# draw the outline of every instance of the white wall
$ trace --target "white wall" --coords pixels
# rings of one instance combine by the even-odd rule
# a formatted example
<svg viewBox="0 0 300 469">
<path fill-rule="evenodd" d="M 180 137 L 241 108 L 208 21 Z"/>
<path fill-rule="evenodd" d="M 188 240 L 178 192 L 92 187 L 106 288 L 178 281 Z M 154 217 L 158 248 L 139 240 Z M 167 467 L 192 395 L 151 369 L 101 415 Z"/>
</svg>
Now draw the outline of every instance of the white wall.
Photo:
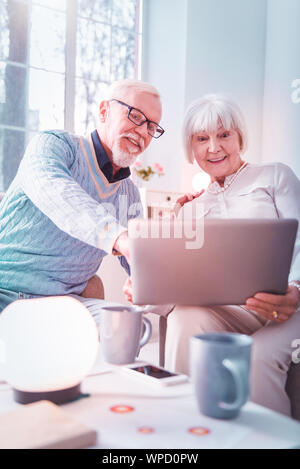
<svg viewBox="0 0 300 469">
<path fill-rule="evenodd" d="M 184 110 L 185 64 L 187 13 L 187 6 L 188 0 L 143 0 L 143 30 L 142 65 L 142 79 L 148 81 L 156 86 L 161 93 L 163 106 L 163 116 L 161 124 L 166 130 L 165 134 L 157 141 L 153 140 L 149 148 L 142 157 L 150 163 L 160 162 L 165 169 L 166 175 L 160 178 L 156 176 L 147 183 L 152 189 L 179 190 L 181 181 L 180 170 L 182 157 L 181 148 L 181 120 Z"/>
<path fill-rule="evenodd" d="M 265 84 L 264 99 L 263 144 L 262 156 L 264 161 L 281 161 L 291 166 L 300 178 L 300 31 L 300 0 L 269 0 L 268 5 Z M 295 89 L 291 86 L 295 81 Z"/>
<path fill-rule="evenodd" d="M 266 0 L 199 0 L 188 0 L 186 58 L 185 107 L 189 105 L 191 101 L 207 93 L 222 93 L 234 99 L 243 110 L 249 130 L 249 149 L 247 153 L 247 161 L 258 162 L 261 157 L 261 148 L 262 108 L 264 84 Z M 197 165 L 191 166 L 183 160 L 181 185 L 183 190 L 188 190 L 192 175 L 199 171 Z"/>
<path fill-rule="evenodd" d="M 261 157 L 262 108 L 264 84 L 265 50 L 266 0 L 144 0 L 144 40 L 142 78 L 155 84 L 162 92 L 164 111 L 163 125 L 167 130 L 166 134 L 156 142 L 152 143 L 146 155 L 146 161 L 153 162 L 159 159 L 166 169 L 166 177 L 148 182 L 150 187 L 179 191 L 190 191 L 192 175 L 198 171 L 197 167 L 189 165 L 184 161 L 181 139 L 182 118 L 187 105 L 194 99 L 205 93 L 216 92 L 226 93 L 238 101 L 246 116 L 249 128 L 250 145 L 247 157 L 249 161 L 259 161 Z"/>
</svg>

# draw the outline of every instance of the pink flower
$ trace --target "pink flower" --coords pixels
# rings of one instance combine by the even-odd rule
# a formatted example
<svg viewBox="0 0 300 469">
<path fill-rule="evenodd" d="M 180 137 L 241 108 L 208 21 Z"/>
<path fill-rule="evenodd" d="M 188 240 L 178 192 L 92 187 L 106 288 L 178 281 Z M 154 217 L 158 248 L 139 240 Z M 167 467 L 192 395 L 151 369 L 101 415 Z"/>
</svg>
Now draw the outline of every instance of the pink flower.
<svg viewBox="0 0 300 469">
<path fill-rule="evenodd" d="M 142 165 L 141 161 L 140 160 L 136 160 L 134 164 L 134 165 L 136 168 L 140 168 Z"/>
<path fill-rule="evenodd" d="M 164 169 L 163 168 L 159 163 L 155 163 L 154 166 L 158 173 L 163 173 Z"/>
</svg>

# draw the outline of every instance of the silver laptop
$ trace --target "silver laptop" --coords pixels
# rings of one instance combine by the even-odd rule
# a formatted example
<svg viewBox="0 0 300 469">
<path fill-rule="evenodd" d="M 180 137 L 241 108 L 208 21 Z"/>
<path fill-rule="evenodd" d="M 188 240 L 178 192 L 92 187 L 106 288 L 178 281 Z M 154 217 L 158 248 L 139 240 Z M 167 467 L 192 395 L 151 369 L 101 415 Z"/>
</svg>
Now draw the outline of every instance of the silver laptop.
<svg viewBox="0 0 300 469">
<path fill-rule="evenodd" d="M 190 305 L 245 304 L 246 299 L 258 292 L 265 292 L 281 294 L 286 291 L 298 224 L 298 220 L 290 219 L 281 220 L 241 219 L 223 220 L 219 219 L 197 220 L 182 221 L 156 220 L 136 220 L 130 220 L 129 227 L 132 284 L 133 288 L 133 303 L 138 304 L 163 304 L 172 303 Z"/>
</svg>

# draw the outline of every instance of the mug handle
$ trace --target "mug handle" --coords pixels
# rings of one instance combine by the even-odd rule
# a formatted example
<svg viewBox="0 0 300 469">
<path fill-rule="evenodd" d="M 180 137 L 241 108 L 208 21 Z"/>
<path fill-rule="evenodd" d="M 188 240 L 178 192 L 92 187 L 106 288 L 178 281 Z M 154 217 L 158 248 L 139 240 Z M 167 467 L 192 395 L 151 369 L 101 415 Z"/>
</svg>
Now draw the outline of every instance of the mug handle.
<svg viewBox="0 0 300 469">
<path fill-rule="evenodd" d="M 231 403 L 227 403 L 223 401 L 218 402 L 219 407 L 228 410 L 237 410 L 243 406 L 245 402 L 246 394 L 247 394 L 245 389 L 244 382 L 242 376 L 241 364 L 237 361 L 230 360 L 225 358 L 222 363 L 223 365 L 231 374 L 235 383 L 237 395 L 237 397 L 235 401 Z"/>
<path fill-rule="evenodd" d="M 143 347 L 149 340 L 151 336 L 152 330 L 152 325 L 149 319 L 143 317 L 143 322 L 145 325 L 145 330 L 143 335 L 140 341 L 140 347 Z"/>
</svg>

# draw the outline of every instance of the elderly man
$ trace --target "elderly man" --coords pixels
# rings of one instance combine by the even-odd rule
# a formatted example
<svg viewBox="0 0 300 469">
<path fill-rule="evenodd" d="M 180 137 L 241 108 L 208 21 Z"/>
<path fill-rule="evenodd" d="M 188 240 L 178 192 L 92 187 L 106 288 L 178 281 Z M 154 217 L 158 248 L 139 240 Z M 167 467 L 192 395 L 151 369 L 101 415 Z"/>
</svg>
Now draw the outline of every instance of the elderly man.
<svg viewBox="0 0 300 469">
<path fill-rule="evenodd" d="M 153 86 L 140 81 L 125 80 L 115 83 L 109 88 L 107 98 L 100 103 L 98 128 L 86 138 L 72 135 L 65 131 L 44 131 L 31 141 L 21 162 L 19 169 L 0 206 L 0 312 L 11 302 L 19 298 L 59 295 L 73 295 L 85 303 L 92 313 L 96 305 L 88 298 L 103 298 L 103 286 L 99 278 L 95 275 L 105 255 L 118 254 L 122 265 L 129 274 L 129 255 L 127 231 L 128 219 L 139 216 L 138 205 L 140 201 L 138 190 L 131 180 L 129 167 L 148 146 L 153 138 L 159 138 L 164 131 L 159 125 L 161 117 L 161 103 L 158 91 Z"/>
</svg>

